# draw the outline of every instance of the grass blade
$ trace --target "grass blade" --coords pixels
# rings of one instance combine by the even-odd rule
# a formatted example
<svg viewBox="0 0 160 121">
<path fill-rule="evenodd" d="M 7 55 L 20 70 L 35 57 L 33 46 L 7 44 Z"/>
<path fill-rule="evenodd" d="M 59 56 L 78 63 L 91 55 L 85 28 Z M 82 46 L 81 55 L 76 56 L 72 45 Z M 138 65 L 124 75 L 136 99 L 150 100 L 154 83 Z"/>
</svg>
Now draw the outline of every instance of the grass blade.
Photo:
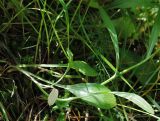
<svg viewBox="0 0 160 121">
<path fill-rule="evenodd" d="M 6 121 L 9 121 L 7 114 L 4 107 L 2 103 L 0 101 L 0 109 L 1 109 L 3 114 Z"/>
<path fill-rule="evenodd" d="M 114 26 L 106 11 L 103 9 L 105 8 L 99 7 L 99 10 L 100 14 L 105 26 L 108 30 L 110 34 L 114 47 L 116 55 L 116 67 L 118 70 L 119 62 L 119 52 L 118 39 L 116 31 Z"/>
<path fill-rule="evenodd" d="M 159 9 L 157 17 L 155 21 L 155 23 L 152 29 L 150 37 L 149 42 L 147 53 L 147 56 L 145 57 L 149 57 L 151 54 L 154 48 L 154 47 L 158 41 L 158 39 L 160 28 L 160 11 Z"/>
</svg>

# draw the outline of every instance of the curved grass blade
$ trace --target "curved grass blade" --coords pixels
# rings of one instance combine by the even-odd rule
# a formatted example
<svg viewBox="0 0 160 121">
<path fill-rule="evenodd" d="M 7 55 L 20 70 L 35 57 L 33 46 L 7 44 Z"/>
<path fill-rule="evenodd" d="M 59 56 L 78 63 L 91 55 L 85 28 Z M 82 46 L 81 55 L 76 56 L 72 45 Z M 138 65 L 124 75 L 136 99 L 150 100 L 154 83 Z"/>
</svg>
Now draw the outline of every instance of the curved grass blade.
<svg viewBox="0 0 160 121">
<path fill-rule="evenodd" d="M 6 110 L 3 105 L 1 101 L 0 104 L 0 110 L 2 111 L 2 115 L 6 121 L 9 121 Z"/>
<path fill-rule="evenodd" d="M 105 8 L 99 7 L 99 12 L 102 19 L 106 28 L 107 28 L 110 34 L 114 47 L 116 55 L 116 66 L 117 70 L 119 66 L 119 52 L 118 39 L 116 31 L 114 26 L 113 23 L 109 17 L 107 13 L 104 9 Z"/>
<path fill-rule="evenodd" d="M 150 37 L 149 42 L 147 53 L 147 56 L 145 57 L 149 57 L 151 54 L 154 48 L 154 47 L 158 41 L 158 38 L 160 30 L 160 11 L 159 9 L 157 17 L 155 21 L 155 23 L 152 29 Z"/>
</svg>

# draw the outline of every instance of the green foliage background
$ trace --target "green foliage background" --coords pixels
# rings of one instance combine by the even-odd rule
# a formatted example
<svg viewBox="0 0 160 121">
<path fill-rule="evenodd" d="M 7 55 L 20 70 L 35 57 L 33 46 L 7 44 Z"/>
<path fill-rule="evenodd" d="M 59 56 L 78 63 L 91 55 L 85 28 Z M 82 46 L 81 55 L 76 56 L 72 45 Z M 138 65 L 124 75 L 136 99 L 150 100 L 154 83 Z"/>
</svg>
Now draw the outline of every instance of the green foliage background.
<svg viewBox="0 0 160 121">
<path fill-rule="evenodd" d="M 40 120 L 47 121 L 53 120 L 60 121 L 84 120 L 101 121 L 146 121 L 159 120 L 160 114 L 159 86 L 160 54 L 159 34 L 160 28 L 160 0 L 67 0 L 0 0 L 0 82 L 0 120 L 13 121 L 24 121 Z M 49 106 L 47 102 L 49 95 L 54 95 L 52 89 L 58 90 L 55 97 L 56 99 L 49 98 L 55 101 L 54 105 Z"/>
</svg>

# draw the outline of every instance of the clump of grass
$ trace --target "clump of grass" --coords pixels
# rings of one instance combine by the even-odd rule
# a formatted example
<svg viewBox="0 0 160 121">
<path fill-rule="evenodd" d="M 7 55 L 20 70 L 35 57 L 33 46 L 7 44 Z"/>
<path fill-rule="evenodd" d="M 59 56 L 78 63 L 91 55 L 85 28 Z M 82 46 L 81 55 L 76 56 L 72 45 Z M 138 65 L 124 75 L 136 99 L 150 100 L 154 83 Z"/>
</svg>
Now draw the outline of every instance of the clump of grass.
<svg viewBox="0 0 160 121">
<path fill-rule="evenodd" d="M 31 121 L 34 120 L 41 120 L 48 121 L 53 119 L 58 121 L 69 120 L 84 120 L 88 121 L 93 120 L 109 121 L 124 120 L 150 120 L 160 120 L 159 95 L 159 43 L 158 41 L 160 25 L 159 20 L 159 2 L 148 0 L 114 0 L 105 2 L 93 0 L 86 1 L 82 0 L 74 1 L 57 0 L 50 2 L 46 0 L 38 0 L 20 1 L 16 0 L 6 1 L 2 0 L 0 3 L 1 16 L 0 35 L 0 78 L 1 83 L 0 88 L 0 119 L 8 121 L 23 120 Z"/>
</svg>

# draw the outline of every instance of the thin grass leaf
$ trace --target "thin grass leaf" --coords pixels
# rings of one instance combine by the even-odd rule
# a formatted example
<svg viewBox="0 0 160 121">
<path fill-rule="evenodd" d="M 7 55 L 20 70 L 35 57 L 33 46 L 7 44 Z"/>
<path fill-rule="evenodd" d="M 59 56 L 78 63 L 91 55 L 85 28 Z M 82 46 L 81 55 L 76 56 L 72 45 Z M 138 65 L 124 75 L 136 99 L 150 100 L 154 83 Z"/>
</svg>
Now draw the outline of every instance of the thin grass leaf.
<svg viewBox="0 0 160 121">
<path fill-rule="evenodd" d="M 119 74 L 119 75 L 116 74 L 116 69 L 104 56 L 100 54 L 101 57 L 104 62 L 106 62 L 107 66 L 108 64 L 109 66 L 115 73 L 114 75 L 105 81 L 100 84 L 104 85 L 108 83 L 117 77 L 117 76 L 121 76 L 120 77 L 132 90 L 133 88 L 129 82 L 123 77 L 124 76 Z"/>
<path fill-rule="evenodd" d="M 159 111 L 160 109 L 160 105 L 159 104 L 155 99 L 148 95 L 145 96 L 147 97 L 149 101 L 153 103 L 154 106 L 155 104 L 155 106 Z"/>
<path fill-rule="evenodd" d="M 108 30 L 110 34 L 114 47 L 116 55 L 116 67 L 118 70 L 119 64 L 119 52 L 118 39 L 116 31 L 113 23 L 107 13 L 104 9 L 104 8 L 100 6 L 97 0 L 91 0 L 89 4 L 89 6 L 95 8 L 99 9 L 99 12 L 105 26 Z"/>
<path fill-rule="evenodd" d="M 116 31 L 114 26 L 106 11 L 103 9 L 105 8 L 99 7 L 99 12 L 103 21 L 105 26 L 108 30 L 110 34 L 114 47 L 116 55 L 116 66 L 118 69 L 119 65 L 119 52 L 118 39 Z"/>
<path fill-rule="evenodd" d="M 58 1 L 62 4 L 64 12 L 65 12 L 65 17 L 66 21 L 65 21 L 67 28 L 67 37 L 68 43 L 68 47 L 69 49 L 70 37 L 70 27 L 69 20 L 68 7 L 67 9 L 68 5 L 68 3 L 69 5 L 72 0 L 70 0 L 67 4 L 63 1 L 65 0 L 60 0 Z"/>
<path fill-rule="evenodd" d="M 154 47 L 158 41 L 158 38 L 160 30 L 160 11 L 159 9 L 157 17 L 155 21 L 155 23 L 152 29 L 150 37 L 149 42 L 147 53 L 147 56 L 145 57 L 149 57 L 151 54 L 154 48 Z"/>
<path fill-rule="evenodd" d="M 2 118 L 6 120 L 4 121 L 9 121 L 5 108 L 2 103 L 1 101 L 0 103 L 0 110 L 2 111 L 2 115 L 3 117 Z M 0 116 L 0 118 L 1 118 L 1 117 Z"/>
<path fill-rule="evenodd" d="M 17 12 L 22 10 L 23 9 L 24 9 L 22 13 L 21 11 L 21 14 L 17 17 L 20 17 L 20 20 L 23 19 L 24 15 L 25 17 L 25 9 L 22 3 L 21 5 L 18 0 L 10 0 L 10 5 L 11 3 Z"/>
<path fill-rule="evenodd" d="M 150 104 L 145 100 L 141 97 L 133 93 L 123 92 L 111 92 L 114 94 L 120 97 L 122 97 L 126 99 L 127 99 L 135 104 L 141 108 L 149 113 L 154 114 L 154 110 Z"/>
<path fill-rule="evenodd" d="M 0 29 L 1 27 L 0 32 L 3 32 L 8 26 L 9 28 L 9 26 L 14 19 L 17 19 L 15 18 L 21 16 L 21 12 L 22 14 L 24 10 L 25 11 L 27 8 L 28 7 L 35 1 L 33 1 L 31 2 L 27 5 L 24 7 L 19 11 L 11 18 L 10 19 L 7 23 L 8 24 L 2 24 L 0 27 Z M 33 26 L 32 22 L 30 22 L 28 18 L 24 16 L 28 23 L 32 26 L 36 33 L 38 33 L 38 32 L 34 26 Z"/>
</svg>

